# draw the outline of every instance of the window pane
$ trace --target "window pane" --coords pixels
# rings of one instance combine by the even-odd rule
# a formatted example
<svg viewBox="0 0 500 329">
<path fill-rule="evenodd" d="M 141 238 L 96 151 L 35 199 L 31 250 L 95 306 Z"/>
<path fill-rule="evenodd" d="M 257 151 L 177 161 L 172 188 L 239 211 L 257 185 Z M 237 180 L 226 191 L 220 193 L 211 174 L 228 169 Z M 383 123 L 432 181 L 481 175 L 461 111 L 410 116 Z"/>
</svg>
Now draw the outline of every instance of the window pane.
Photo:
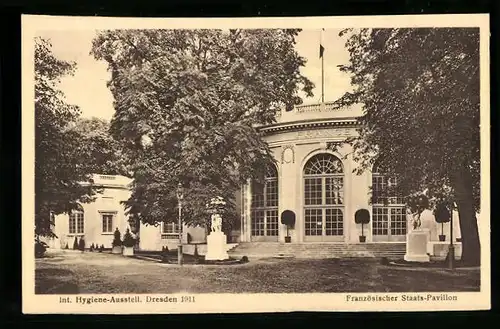
<svg viewBox="0 0 500 329">
<path fill-rule="evenodd" d="M 320 178 L 306 178 L 305 181 L 305 204 L 308 205 L 318 205 L 322 204 L 322 179 Z"/>
<path fill-rule="evenodd" d="M 406 233 L 407 227 L 406 212 L 405 208 L 401 208 L 397 207 L 399 208 L 391 208 L 390 210 L 390 214 L 391 224 L 390 222 L 391 230 L 391 235 L 405 235 Z"/>
<path fill-rule="evenodd" d="M 274 207 L 278 206 L 278 184 L 277 180 L 270 180 L 266 182 L 266 206 L 269 207 Z"/>
<path fill-rule="evenodd" d="M 77 233 L 82 234 L 84 233 L 84 215 L 83 213 L 79 213 L 78 215 L 77 213 Z"/>
<path fill-rule="evenodd" d="M 337 205 L 343 204 L 344 191 L 343 190 L 343 178 L 341 177 L 327 177 L 326 179 L 325 177 L 326 204 L 339 204 Z"/>
<path fill-rule="evenodd" d="M 305 209 L 305 234 L 308 236 L 321 236 L 322 234 L 322 213 L 323 209 Z"/>
<path fill-rule="evenodd" d="M 69 219 L 69 233 L 72 234 L 76 233 L 76 217 L 74 213 L 71 213 Z"/>
<path fill-rule="evenodd" d="M 373 207 L 373 235 L 388 235 L 388 209 L 385 207 Z"/>
<path fill-rule="evenodd" d="M 343 173 L 343 167 L 341 161 L 336 157 L 330 154 L 320 154 L 311 158 L 306 164 L 304 168 L 304 175 L 315 175 L 334 174 Z"/>
<path fill-rule="evenodd" d="M 262 210 L 252 210 L 251 215 L 251 234 L 254 236 L 264 236 L 264 228 L 265 224 L 264 215 L 264 211 Z"/>
<path fill-rule="evenodd" d="M 342 236 L 343 234 L 343 214 L 341 210 L 339 209 L 326 209 L 325 226 L 325 235 Z"/>
<path fill-rule="evenodd" d="M 252 195 L 251 206 L 254 207 L 263 207 L 264 205 L 264 187 L 262 184 L 254 183 L 251 188 Z"/>
<path fill-rule="evenodd" d="M 266 235 L 269 236 L 278 236 L 278 211 L 276 210 L 269 210 L 267 211 L 266 212 Z"/>
</svg>

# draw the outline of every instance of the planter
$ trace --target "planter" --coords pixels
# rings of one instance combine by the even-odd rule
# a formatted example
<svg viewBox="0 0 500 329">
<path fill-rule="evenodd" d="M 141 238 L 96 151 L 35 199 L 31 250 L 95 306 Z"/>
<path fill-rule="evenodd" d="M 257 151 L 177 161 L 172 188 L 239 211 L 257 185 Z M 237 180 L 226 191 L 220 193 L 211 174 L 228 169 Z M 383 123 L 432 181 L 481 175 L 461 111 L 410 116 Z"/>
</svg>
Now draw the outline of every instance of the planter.
<svg viewBox="0 0 500 329">
<path fill-rule="evenodd" d="M 456 242 L 462 242 L 462 238 L 456 238 Z"/>
<path fill-rule="evenodd" d="M 359 241 L 362 243 L 366 242 L 366 236 L 359 236 Z"/>
<path fill-rule="evenodd" d="M 446 235 L 439 235 L 439 241 L 443 242 L 444 240 L 445 242 L 446 236 Z"/>
<path fill-rule="evenodd" d="M 112 254 L 121 254 L 122 252 L 122 246 L 113 246 L 112 249 Z"/>
<path fill-rule="evenodd" d="M 291 243 L 291 236 L 286 236 L 285 239 L 285 243 Z"/>
<path fill-rule="evenodd" d="M 133 256 L 134 254 L 134 248 L 132 247 L 123 247 L 123 255 L 126 256 Z"/>
</svg>

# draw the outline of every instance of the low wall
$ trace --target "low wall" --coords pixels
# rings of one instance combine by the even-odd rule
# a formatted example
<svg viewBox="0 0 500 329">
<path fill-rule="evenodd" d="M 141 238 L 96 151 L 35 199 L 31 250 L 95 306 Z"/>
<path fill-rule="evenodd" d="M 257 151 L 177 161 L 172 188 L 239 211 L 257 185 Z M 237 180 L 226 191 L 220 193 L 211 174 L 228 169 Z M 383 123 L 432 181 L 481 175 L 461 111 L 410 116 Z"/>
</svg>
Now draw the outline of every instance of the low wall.
<svg viewBox="0 0 500 329">
<path fill-rule="evenodd" d="M 187 245 L 183 245 L 183 253 L 191 255 L 194 255 L 195 250 L 195 246 L 197 246 L 197 250 L 199 255 L 205 255 L 207 251 L 207 244 L 199 244 L 195 245 L 193 244 L 189 244 Z M 230 244 L 226 244 L 226 250 L 230 250 L 231 249 L 237 245 L 237 243 L 228 243 Z"/>
<path fill-rule="evenodd" d="M 430 255 L 432 257 L 436 259 L 445 259 L 448 253 L 449 249 L 449 242 L 440 242 L 432 241 L 427 243 L 427 251 Z M 456 258 L 460 258 L 462 253 L 462 244 L 460 243 L 454 243 L 455 255 Z"/>
</svg>

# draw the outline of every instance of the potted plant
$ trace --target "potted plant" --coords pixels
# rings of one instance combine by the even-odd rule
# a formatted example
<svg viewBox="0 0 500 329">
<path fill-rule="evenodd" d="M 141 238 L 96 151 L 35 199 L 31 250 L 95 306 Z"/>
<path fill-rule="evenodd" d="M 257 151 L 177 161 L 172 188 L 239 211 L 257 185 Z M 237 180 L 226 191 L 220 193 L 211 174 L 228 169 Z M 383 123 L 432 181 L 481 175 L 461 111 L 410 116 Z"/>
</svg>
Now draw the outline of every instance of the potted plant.
<svg viewBox="0 0 500 329">
<path fill-rule="evenodd" d="M 285 237 L 285 243 L 290 243 L 291 241 L 291 237 L 289 234 L 289 228 L 293 228 L 293 227 L 295 224 L 295 214 L 294 212 L 289 210 L 285 210 L 282 214 L 281 217 L 281 223 L 287 226 L 287 233 Z"/>
<path fill-rule="evenodd" d="M 114 234 L 114 238 L 112 242 L 112 253 L 114 254 L 118 254 L 122 253 L 122 245 L 121 234 L 118 228 L 116 228 Z"/>
<path fill-rule="evenodd" d="M 362 243 L 366 242 L 366 236 L 364 236 L 364 225 L 368 224 L 370 221 L 370 214 L 368 210 L 366 209 L 360 209 L 355 212 L 355 223 L 357 224 L 361 224 L 362 232 L 361 236 L 359 236 L 359 241 Z"/>
<path fill-rule="evenodd" d="M 136 242 L 129 229 L 127 228 L 125 235 L 124 233 L 123 242 L 123 255 L 126 256 L 133 256 L 134 254 L 134 247 Z"/>
<path fill-rule="evenodd" d="M 441 224 L 441 233 L 439 236 L 439 241 L 443 242 L 446 238 L 446 236 L 444 233 L 444 223 L 450 222 L 451 218 L 451 214 L 447 206 L 444 202 L 437 204 L 435 209 L 434 212 L 435 220 L 436 222 Z"/>
</svg>

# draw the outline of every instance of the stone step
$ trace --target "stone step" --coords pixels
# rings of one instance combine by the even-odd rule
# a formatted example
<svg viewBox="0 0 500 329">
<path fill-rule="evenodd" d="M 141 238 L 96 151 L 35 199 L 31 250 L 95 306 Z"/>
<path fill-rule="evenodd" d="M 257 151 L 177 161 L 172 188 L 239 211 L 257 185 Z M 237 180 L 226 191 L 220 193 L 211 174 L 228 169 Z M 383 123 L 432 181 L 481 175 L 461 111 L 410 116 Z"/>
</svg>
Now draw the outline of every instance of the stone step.
<svg viewBox="0 0 500 329">
<path fill-rule="evenodd" d="M 234 257 L 238 256 L 265 257 L 304 257 L 308 258 L 349 257 L 375 257 L 402 258 L 405 253 L 406 247 L 405 243 L 362 243 L 356 244 L 334 243 L 326 243 L 322 242 L 314 243 L 289 244 L 277 242 L 248 242 L 241 243 L 228 252 Z"/>
</svg>

